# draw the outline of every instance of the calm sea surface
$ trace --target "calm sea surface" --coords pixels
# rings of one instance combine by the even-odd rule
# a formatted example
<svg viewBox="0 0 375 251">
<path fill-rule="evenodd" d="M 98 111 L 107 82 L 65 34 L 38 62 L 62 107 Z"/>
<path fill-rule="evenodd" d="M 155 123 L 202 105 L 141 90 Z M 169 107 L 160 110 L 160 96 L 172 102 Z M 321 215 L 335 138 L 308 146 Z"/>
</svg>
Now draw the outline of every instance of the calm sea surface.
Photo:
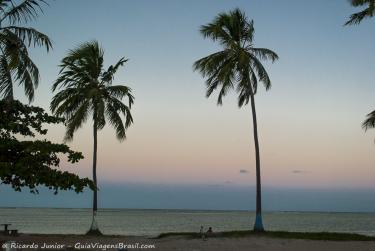
<svg viewBox="0 0 375 251">
<path fill-rule="evenodd" d="M 98 212 L 98 221 L 100 229 L 106 234 L 133 235 L 141 235 L 154 236 L 163 232 L 169 232 L 198 231 L 201 225 L 207 227 L 212 226 L 214 231 L 245 230 L 251 229 L 254 221 L 254 213 L 241 211 L 203 211 L 181 210 L 138 210 L 116 209 L 105 209 Z M 375 236 L 375 213 L 321 213 L 299 212 L 265 212 L 263 216 L 264 225 L 269 230 L 301 231 L 305 232 L 326 231 L 358 233 L 368 235 Z M 91 211 L 88 209 L 58 209 L 36 208 L 0 208 L 0 224 L 5 223 L 11 223 L 13 229 L 17 229 L 23 233 L 83 234 L 89 228 L 91 221 Z"/>
</svg>

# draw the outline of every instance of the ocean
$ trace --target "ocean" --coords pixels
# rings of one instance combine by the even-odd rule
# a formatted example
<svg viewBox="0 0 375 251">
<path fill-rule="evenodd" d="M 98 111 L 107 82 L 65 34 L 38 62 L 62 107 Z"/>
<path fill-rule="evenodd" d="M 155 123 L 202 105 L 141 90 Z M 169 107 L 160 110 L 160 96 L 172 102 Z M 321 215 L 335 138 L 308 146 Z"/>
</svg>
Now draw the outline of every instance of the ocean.
<svg viewBox="0 0 375 251">
<path fill-rule="evenodd" d="M 252 229 L 254 218 L 254 212 L 246 211 L 212 211 L 190 210 L 165 210 L 103 209 L 98 211 L 98 221 L 99 227 L 104 234 L 113 235 L 131 235 L 154 236 L 166 232 L 198 232 L 202 224 L 206 229 L 211 226 L 214 231 L 247 230 Z M 296 212 L 263 212 L 264 227 L 268 230 L 274 230 L 308 232 L 322 232 L 320 231 L 351 233 L 357 233 L 371 236 L 375 236 L 375 213 Z M 36 208 L 0 208 L 0 224 L 11 223 L 10 229 L 17 229 L 22 233 L 59 234 L 83 234 L 89 229 L 91 221 L 91 209 Z"/>
</svg>

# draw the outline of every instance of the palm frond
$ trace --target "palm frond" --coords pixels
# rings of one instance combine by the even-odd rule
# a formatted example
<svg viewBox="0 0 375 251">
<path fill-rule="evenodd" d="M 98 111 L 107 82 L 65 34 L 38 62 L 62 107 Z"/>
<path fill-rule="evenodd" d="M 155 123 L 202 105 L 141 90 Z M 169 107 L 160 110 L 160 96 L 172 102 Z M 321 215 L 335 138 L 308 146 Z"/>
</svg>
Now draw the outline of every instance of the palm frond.
<svg viewBox="0 0 375 251">
<path fill-rule="evenodd" d="M 29 102 L 32 102 L 34 98 L 34 85 L 36 88 L 37 82 L 36 83 L 32 77 L 32 75 L 27 68 L 27 66 L 25 65 L 20 64 L 20 65 L 17 69 L 17 74 L 16 79 L 19 83 L 23 85 L 25 93 L 29 100 Z"/>
<path fill-rule="evenodd" d="M 352 14 L 349 19 L 345 24 L 346 25 L 355 25 L 360 23 L 364 18 L 369 17 L 368 14 L 368 9 L 367 9 L 363 10 L 363 11 Z"/>
<path fill-rule="evenodd" d="M 228 13 L 224 12 L 218 14 L 212 22 L 206 25 L 202 25 L 200 29 L 200 33 L 206 38 L 210 38 L 215 41 L 219 41 L 219 43 L 225 47 L 234 47 L 239 46 L 246 43 L 251 43 L 253 39 L 254 29 L 253 25 L 253 21 L 248 21 L 245 14 L 238 8 Z"/>
<path fill-rule="evenodd" d="M 102 73 L 101 81 L 111 84 L 113 79 L 114 79 L 114 75 L 117 71 L 119 67 L 124 65 L 124 63 L 128 61 L 128 59 L 122 58 L 113 66 L 114 65 L 109 66 L 109 67 L 106 71 Z"/>
<path fill-rule="evenodd" d="M 19 84 L 24 86 L 25 94 L 28 98 L 30 103 L 34 98 L 34 89 L 38 88 L 39 80 L 39 70 L 27 54 L 23 54 L 21 53 L 18 67 L 16 69 L 16 81 L 20 83 Z"/>
<path fill-rule="evenodd" d="M 56 115 L 59 116 L 64 116 L 68 121 L 77 111 L 77 110 L 82 104 L 83 103 L 87 101 L 85 93 L 83 90 L 74 88 L 67 88 L 63 90 L 62 90 L 55 95 L 52 100 L 50 106 L 51 111 Z"/>
<path fill-rule="evenodd" d="M 241 70 L 241 74 L 238 74 L 239 76 L 237 88 L 237 92 L 239 93 L 238 98 L 238 106 L 241 107 L 248 104 L 250 99 L 250 95 L 255 95 L 257 92 L 258 80 L 255 73 L 254 72 L 250 66 L 249 68 L 245 68 Z"/>
<path fill-rule="evenodd" d="M 37 46 L 46 48 L 47 52 L 51 49 L 52 49 L 52 43 L 48 36 L 40 32 L 33 28 L 20 27 L 16 26 L 9 26 L 5 28 L 11 31 L 24 42 L 26 42 L 28 46 L 34 45 L 32 46 L 36 47 Z"/>
<path fill-rule="evenodd" d="M 349 20 L 343 25 L 356 25 L 360 23 L 366 18 L 373 17 L 375 13 L 375 0 L 350 0 L 351 5 L 355 7 L 366 5 L 368 5 L 368 7 L 361 11 L 353 14 L 349 17 Z"/>
<path fill-rule="evenodd" d="M 271 88 L 271 81 L 269 77 L 267 72 L 262 64 L 259 60 L 258 58 L 253 55 L 249 54 L 249 56 L 251 59 L 251 63 L 252 71 L 256 72 L 258 77 L 258 80 L 263 83 L 263 84 L 267 91 L 268 90 Z"/>
<path fill-rule="evenodd" d="M 223 97 L 227 94 L 228 90 L 234 87 L 233 84 L 235 78 L 235 74 L 234 70 L 235 66 L 235 62 L 231 55 L 230 56 L 230 51 L 223 51 L 214 53 L 195 62 L 194 65 L 194 70 L 200 71 L 202 75 L 207 77 L 206 82 L 207 89 L 206 93 L 206 97 L 208 97 L 221 85 L 221 89 L 219 93 L 217 103 L 221 106 Z"/>
<path fill-rule="evenodd" d="M 130 111 L 130 107 L 129 107 L 124 104 L 119 100 L 115 98 L 114 98 L 107 99 L 106 115 L 111 124 L 115 129 L 117 138 L 120 140 L 124 140 L 126 137 L 126 130 L 133 122 L 133 118 Z M 125 119 L 125 123 L 123 123 L 121 117 L 120 118 L 120 113 L 124 115 Z"/>
<path fill-rule="evenodd" d="M 113 86 L 107 86 L 105 89 L 107 93 L 108 91 L 109 96 L 121 100 L 125 97 L 129 98 L 128 99 L 128 105 L 130 109 L 134 102 L 134 97 L 131 92 L 132 92 L 131 88 L 128 87 L 123 85 L 115 85 Z"/>
<path fill-rule="evenodd" d="M 262 60 L 271 60 L 273 62 L 279 59 L 278 55 L 273 51 L 269 49 L 265 48 L 250 48 L 249 51 L 255 55 L 258 58 Z"/>
<path fill-rule="evenodd" d="M 125 127 L 119 114 L 118 108 L 114 107 L 113 104 L 108 104 L 106 111 L 106 116 L 107 114 L 108 119 L 113 127 L 115 128 L 117 140 L 118 138 L 120 141 L 125 139 L 126 137 L 126 132 Z"/>
<path fill-rule="evenodd" d="M 5 56 L 4 55 L 0 55 L 0 92 L 1 96 L 5 99 L 13 99 L 13 83 L 10 69 L 9 69 L 7 60 Z"/>
<path fill-rule="evenodd" d="M 67 127 L 64 139 L 65 142 L 69 142 L 69 141 L 73 140 L 74 132 L 82 126 L 87 119 L 88 118 L 90 102 L 84 101 L 78 108 L 70 119 L 66 121 L 66 127 Z"/>
<path fill-rule="evenodd" d="M 227 60 L 231 58 L 230 51 L 228 50 L 224 50 L 226 51 L 221 51 L 217 52 L 205 57 L 198 60 L 193 64 L 193 69 L 194 71 L 198 71 L 203 75 L 201 76 L 205 77 L 212 74 L 212 72 L 217 70 L 220 66 L 220 65 L 224 64 Z"/>
<path fill-rule="evenodd" d="M 5 20 L 6 19 L 8 19 L 11 24 L 30 21 L 36 18 L 37 17 L 39 12 L 43 12 L 41 6 L 43 4 L 47 4 L 47 2 L 43 0 L 23 0 L 23 2 L 18 5 L 14 5 L 12 1 L 8 1 L 12 4 L 11 5 L 10 9 L 4 13 L 3 17 L 0 21 L 1 22 Z"/>
<path fill-rule="evenodd" d="M 366 116 L 366 120 L 362 123 L 362 128 L 367 131 L 367 130 L 371 128 L 375 128 L 375 110 L 373 111 Z"/>
<path fill-rule="evenodd" d="M 241 37 L 243 41 L 245 41 L 251 43 L 253 42 L 254 34 L 255 33 L 254 22 L 253 20 L 249 21 L 246 20 L 248 19 L 245 19 L 246 25 L 244 25 L 244 29 L 241 33 L 242 37 Z"/>
</svg>

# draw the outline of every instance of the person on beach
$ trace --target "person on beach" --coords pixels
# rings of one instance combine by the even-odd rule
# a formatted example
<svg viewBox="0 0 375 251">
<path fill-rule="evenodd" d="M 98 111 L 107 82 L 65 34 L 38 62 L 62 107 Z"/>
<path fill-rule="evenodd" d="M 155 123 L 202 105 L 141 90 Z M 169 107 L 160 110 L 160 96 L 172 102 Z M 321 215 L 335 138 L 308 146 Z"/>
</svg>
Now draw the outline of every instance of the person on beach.
<svg viewBox="0 0 375 251">
<path fill-rule="evenodd" d="M 212 227 L 209 227 L 209 228 L 206 233 L 207 236 L 212 236 L 213 232 Z"/>
</svg>

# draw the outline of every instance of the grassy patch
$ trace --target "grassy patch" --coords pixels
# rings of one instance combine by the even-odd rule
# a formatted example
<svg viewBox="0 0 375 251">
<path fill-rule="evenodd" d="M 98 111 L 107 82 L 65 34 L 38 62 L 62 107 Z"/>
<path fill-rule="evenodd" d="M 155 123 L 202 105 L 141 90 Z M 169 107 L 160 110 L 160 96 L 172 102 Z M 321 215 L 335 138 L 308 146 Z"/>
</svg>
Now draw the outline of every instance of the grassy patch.
<svg viewBox="0 0 375 251">
<path fill-rule="evenodd" d="M 318 240 L 337 241 L 375 241 L 375 237 L 373 237 L 357 234 L 346 233 L 324 232 L 298 232 L 276 231 L 257 232 L 251 231 L 231 231 L 227 232 L 218 232 L 209 237 L 210 238 L 224 237 L 229 238 L 254 237 L 269 237 L 274 238 L 297 239 Z M 199 233 L 189 232 L 178 232 L 174 233 L 173 232 L 169 233 L 164 233 L 160 234 L 157 238 L 164 238 L 174 236 L 182 236 L 191 239 L 201 238 L 201 235 Z"/>
<path fill-rule="evenodd" d="M 276 231 L 273 231 L 265 233 L 271 237 L 300 239 L 319 240 L 323 240 L 342 241 L 375 241 L 375 237 L 367 236 L 358 234 L 348 233 L 323 232 L 309 232 L 311 233 L 303 232 L 294 232 Z"/>
</svg>

